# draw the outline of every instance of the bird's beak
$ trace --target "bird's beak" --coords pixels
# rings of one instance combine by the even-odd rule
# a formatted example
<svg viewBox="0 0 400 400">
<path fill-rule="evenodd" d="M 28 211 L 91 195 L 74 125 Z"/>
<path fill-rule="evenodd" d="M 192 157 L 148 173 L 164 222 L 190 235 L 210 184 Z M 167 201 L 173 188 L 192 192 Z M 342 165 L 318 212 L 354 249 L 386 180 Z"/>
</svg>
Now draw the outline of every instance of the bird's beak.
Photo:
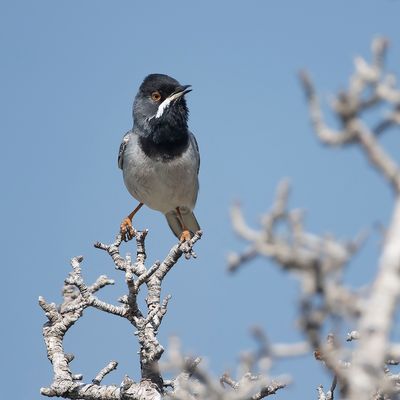
<svg viewBox="0 0 400 400">
<path fill-rule="evenodd" d="M 180 98 L 184 95 L 192 91 L 191 86 L 192 85 L 181 85 L 183 86 L 178 86 L 176 89 L 168 98 L 171 102 Z"/>
<path fill-rule="evenodd" d="M 175 104 L 178 99 L 179 99 L 187 93 L 189 93 L 192 89 L 191 90 L 191 85 L 185 85 L 181 86 L 178 86 L 173 93 L 164 100 L 159 106 L 155 115 L 150 118 L 151 119 L 155 117 L 157 119 L 161 117 L 164 113 L 164 112 L 171 104 Z"/>
</svg>

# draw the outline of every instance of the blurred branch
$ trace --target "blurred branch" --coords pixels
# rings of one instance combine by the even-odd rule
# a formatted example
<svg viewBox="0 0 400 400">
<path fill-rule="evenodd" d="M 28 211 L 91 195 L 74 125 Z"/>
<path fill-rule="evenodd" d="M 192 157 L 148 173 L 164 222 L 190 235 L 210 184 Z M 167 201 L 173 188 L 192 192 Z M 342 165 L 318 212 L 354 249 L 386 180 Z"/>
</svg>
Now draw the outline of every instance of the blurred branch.
<svg viewBox="0 0 400 400">
<path fill-rule="evenodd" d="M 349 384 L 349 399 L 370 398 L 380 385 L 379 383 L 384 377 L 382 366 L 385 360 L 390 332 L 396 307 L 400 294 L 400 169 L 397 163 L 386 151 L 377 140 L 376 135 L 380 135 L 389 128 L 400 124 L 400 90 L 395 87 L 396 81 L 393 75 L 384 72 L 384 62 L 388 44 L 387 39 L 380 38 L 373 40 L 371 64 L 361 58 L 357 58 L 355 64 L 356 68 L 347 91 L 340 93 L 336 98 L 333 104 L 334 111 L 343 128 L 343 132 L 335 137 L 337 143 L 344 145 L 351 142 L 359 145 L 374 168 L 381 173 L 394 190 L 396 197 L 393 214 L 383 248 L 378 268 L 378 274 L 373 283 L 370 295 L 363 304 L 358 330 L 360 337 L 353 356 Z M 324 136 L 324 124 L 322 115 L 311 80 L 306 73 L 301 73 L 301 79 L 309 104 L 311 118 L 315 131 L 322 142 L 329 145 L 335 144 Z M 362 113 L 367 109 L 378 104 L 391 108 L 372 131 L 362 120 Z"/>
<path fill-rule="evenodd" d="M 256 364 L 261 364 L 262 352 L 258 352 L 251 356 L 251 363 L 241 361 L 239 376 L 236 380 L 226 371 L 218 380 L 212 376 L 204 369 L 200 367 L 200 358 L 185 357 L 182 353 L 180 347 L 180 342 L 178 338 L 172 338 L 170 343 L 166 361 L 161 364 L 161 369 L 165 371 L 182 371 L 173 381 L 168 382 L 168 386 L 172 386 L 173 391 L 166 393 L 167 398 L 186 400 L 194 399 L 215 400 L 258 400 L 274 394 L 280 389 L 284 388 L 288 383 L 288 377 L 270 378 L 267 371 L 260 374 L 255 374 L 253 370 L 260 370 Z"/>
<path fill-rule="evenodd" d="M 323 143 L 330 146 L 345 145 L 351 143 L 357 143 L 364 152 L 370 162 L 387 180 L 398 195 L 400 191 L 400 170 L 398 165 L 380 145 L 375 136 L 381 134 L 389 128 L 400 124 L 400 90 L 395 87 L 396 81 L 395 76 L 384 73 L 384 61 L 388 44 L 387 39 L 379 38 L 372 43 L 373 56 L 372 62 L 368 63 L 359 56 L 355 61 L 355 71 L 351 78 L 348 90 L 340 92 L 334 99 L 332 107 L 341 126 L 341 131 L 334 131 L 328 127 L 325 121 L 313 83 L 309 75 L 304 70 L 300 74 L 300 80 L 308 102 L 311 121 L 317 136 Z M 370 129 L 362 120 L 362 116 L 365 111 L 379 104 L 385 104 L 389 109 L 386 114 L 374 129 Z"/>
<path fill-rule="evenodd" d="M 231 214 L 234 231 L 249 244 L 241 254 L 231 254 L 229 258 L 229 271 L 236 271 L 245 263 L 259 256 L 269 257 L 283 269 L 296 272 L 302 288 L 300 299 L 300 326 L 319 360 L 330 370 L 334 379 L 330 391 L 324 392 L 321 385 L 318 389 L 318 399 L 332 399 L 337 382 L 344 398 L 352 400 L 379 398 L 388 400 L 390 393 L 399 393 L 397 377 L 385 365 L 395 365 L 398 359 L 397 347 L 390 344 L 389 340 L 396 308 L 400 295 L 400 168 L 397 162 L 378 141 L 379 137 L 390 129 L 400 125 L 400 93 L 394 76 L 385 72 L 384 67 L 388 41 L 379 37 L 372 43 L 372 61 L 368 62 L 359 56 L 355 61 L 355 73 L 351 76 L 348 89 L 339 93 L 333 100 L 332 110 L 339 123 L 337 129 L 333 129 L 326 123 L 312 80 L 306 72 L 301 72 L 300 79 L 309 107 L 311 122 L 317 136 L 322 143 L 330 147 L 356 145 L 361 149 L 370 163 L 381 175 L 392 188 L 395 194 L 394 210 L 384 242 L 377 273 L 367 297 L 349 289 L 344 283 L 344 269 L 364 241 L 365 233 L 350 241 L 343 242 L 326 235 L 316 235 L 305 231 L 301 211 L 288 209 L 289 184 L 285 180 L 279 184 L 274 204 L 269 212 L 262 217 L 260 229 L 254 229 L 248 226 L 239 206 L 234 206 Z M 329 335 L 327 341 L 322 339 L 323 332 L 350 322 L 358 328 L 348 333 L 347 342 L 354 341 L 354 351 L 348 350 L 338 335 Z M 384 109 L 382 118 L 371 129 L 364 120 L 364 114 L 373 108 Z M 282 234 L 282 224 L 287 230 Z"/>
</svg>

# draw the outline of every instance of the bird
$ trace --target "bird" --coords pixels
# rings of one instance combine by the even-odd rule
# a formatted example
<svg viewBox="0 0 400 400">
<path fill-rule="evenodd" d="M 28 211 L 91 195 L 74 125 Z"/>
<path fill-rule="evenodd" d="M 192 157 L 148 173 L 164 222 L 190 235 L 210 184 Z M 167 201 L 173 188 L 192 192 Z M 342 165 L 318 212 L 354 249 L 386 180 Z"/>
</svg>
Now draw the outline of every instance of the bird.
<svg viewBox="0 0 400 400">
<path fill-rule="evenodd" d="M 131 222 L 133 218 L 143 205 L 147 206 L 164 214 L 170 228 L 176 237 L 182 242 L 189 241 L 200 228 L 199 224 L 193 212 L 197 199 L 199 188 L 198 176 L 200 165 L 200 156 L 198 144 L 194 135 L 188 128 L 188 118 L 189 112 L 186 102 L 185 95 L 193 90 L 191 85 L 181 85 L 176 79 L 164 74 L 154 73 L 145 77 L 135 97 L 133 105 L 133 127 L 123 137 L 118 156 L 118 166 L 122 170 L 124 183 L 129 192 L 139 203 L 131 213 L 120 223 L 120 233 L 125 241 L 132 239 L 136 233 Z"/>
</svg>

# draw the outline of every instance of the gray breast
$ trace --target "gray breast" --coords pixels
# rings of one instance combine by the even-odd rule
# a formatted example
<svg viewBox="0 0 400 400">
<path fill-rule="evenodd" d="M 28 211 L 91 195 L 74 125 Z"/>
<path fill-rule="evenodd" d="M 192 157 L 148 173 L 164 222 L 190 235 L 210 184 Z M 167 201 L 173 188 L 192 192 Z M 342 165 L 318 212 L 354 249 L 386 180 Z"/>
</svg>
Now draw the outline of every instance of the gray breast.
<svg viewBox="0 0 400 400">
<path fill-rule="evenodd" d="M 133 133 L 130 136 L 123 155 L 123 171 L 124 181 L 127 188 L 131 195 L 139 201 L 156 210 L 166 213 L 178 207 L 184 207 L 193 210 L 196 201 L 198 190 L 198 177 L 197 177 L 199 161 L 198 150 L 191 139 L 187 146 L 180 154 L 170 158 L 152 156 L 145 152 L 139 142 L 137 134 Z"/>
</svg>

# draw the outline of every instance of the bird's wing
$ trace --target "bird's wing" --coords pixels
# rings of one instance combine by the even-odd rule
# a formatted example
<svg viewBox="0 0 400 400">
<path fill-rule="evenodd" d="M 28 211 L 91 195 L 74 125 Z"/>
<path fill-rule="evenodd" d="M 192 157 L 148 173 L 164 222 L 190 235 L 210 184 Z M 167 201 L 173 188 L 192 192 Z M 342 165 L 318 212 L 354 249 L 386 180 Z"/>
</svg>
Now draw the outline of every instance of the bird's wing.
<svg viewBox="0 0 400 400">
<path fill-rule="evenodd" d="M 123 138 L 119 148 L 118 159 L 118 166 L 121 170 L 123 167 L 123 160 L 124 152 L 131 136 L 132 131 L 130 131 L 126 133 Z"/>
<path fill-rule="evenodd" d="M 199 173 L 200 163 L 200 155 L 198 143 L 193 133 L 190 132 L 190 139 L 196 151 L 197 157 L 197 164 L 198 162 L 197 169 L 197 174 Z"/>
</svg>

